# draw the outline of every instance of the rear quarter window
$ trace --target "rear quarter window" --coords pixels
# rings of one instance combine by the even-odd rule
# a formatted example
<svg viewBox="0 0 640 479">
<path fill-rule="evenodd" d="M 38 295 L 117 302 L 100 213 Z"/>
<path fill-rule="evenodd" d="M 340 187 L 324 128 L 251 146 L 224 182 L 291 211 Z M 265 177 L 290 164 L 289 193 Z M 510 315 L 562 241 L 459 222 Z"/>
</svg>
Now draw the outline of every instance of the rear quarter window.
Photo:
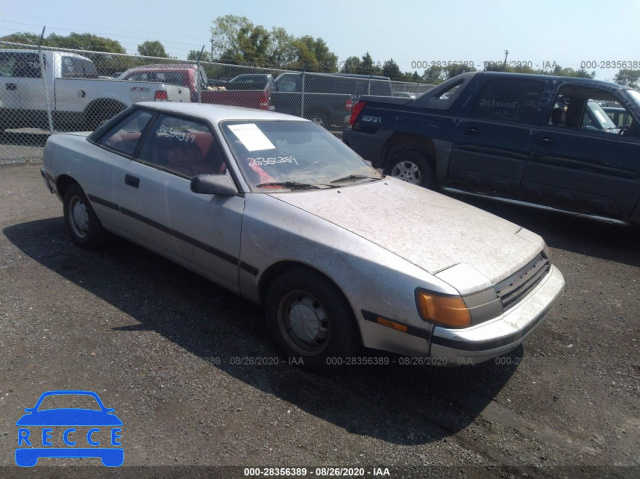
<svg viewBox="0 0 640 479">
<path fill-rule="evenodd" d="M 532 124 L 536 122 L 537 116 L 537 106 L 546 85 L 544 81 L 503 78 L 496 78 L 487 81 L 476 98 L 471 111 L 472 116 L 498 120 L 503 120 L 528 123 Z"/>
</svg>

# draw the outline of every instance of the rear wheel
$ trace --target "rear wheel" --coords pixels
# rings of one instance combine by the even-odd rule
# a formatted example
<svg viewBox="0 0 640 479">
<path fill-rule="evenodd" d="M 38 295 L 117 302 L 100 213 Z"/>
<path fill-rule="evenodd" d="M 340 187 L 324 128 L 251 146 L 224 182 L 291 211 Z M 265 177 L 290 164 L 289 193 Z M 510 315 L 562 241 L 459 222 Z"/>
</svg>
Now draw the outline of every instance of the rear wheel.
<svg viewBox="0 0 640 479">
<path fill-rule="evenodd" d="M 87 130 L 91 131 L 96 129 L 108 120 L 125 109 L 124 105 L 118 102 L 103 100 L 97 100 L 94 104 L 89 107 L 85 113 L 84 125 Z"/>
<path fill-rule="evenodd" d="M 345 358 L 356 354 L 360 344 L 357 326 L 351 308 L 339 289 L 317 272 L 303 268 L 297 268 L 288 271 L 277 277 L 268 291 L 265 306 L 268 329 L 289 358 L 292 358 L 294 363 L 319 372 L 333 371 Z"/>
<path fill-rule="evenodd" d="M 432 166 L 421 152 L 414 150 L 404 150 L 400 151 L 395 151 L 392 155 L 385 170 L 385 174 L 404 181 L 431 189 L 435 188 L 435 177 Z"/>
<path fill-rule="evenodd" d="M 67 187 L 63 200 L 63 209 L 66 226 L 69 233 L 74 243 L 84 249 L 94 249 L 103 245 L 106 241 L 108 233 L 104 229 L 94 211 L 86 196 L 79 185 L 75 183 Z"/>
<path fill-rule="evenodd" d="M 326 129 L 329 129 L 330 124 L 328 118 L 325 114 L 320 113 L 318 114 L 313 114 L 309 119 L 313 122 L 320 126 L 321 126 Z"/>
</svg>

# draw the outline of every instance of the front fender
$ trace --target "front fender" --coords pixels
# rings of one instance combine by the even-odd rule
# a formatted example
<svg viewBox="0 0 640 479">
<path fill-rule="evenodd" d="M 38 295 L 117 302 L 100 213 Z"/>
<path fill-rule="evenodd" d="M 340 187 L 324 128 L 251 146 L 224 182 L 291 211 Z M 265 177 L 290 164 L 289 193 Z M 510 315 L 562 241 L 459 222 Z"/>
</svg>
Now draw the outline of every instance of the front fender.
<svg viewBox="0 0 640 479">
<path fill-rule="evenodd" d="M 415 288 L 420 287 L 448 294 L 457 294 L 456 290 L 446 283 L 414 265 L 382 248 L 325 220 L 264 194 L 247 194 L 244 213 L 241 242 L 241 264 L 239 276 L 240 288 L 243 296 L 257 303 L 261 303 L 260 280 L 267 269 L 281 262 L 297 263 L 315 269 L 330 279 L 342 292 L 351 306 L 358 323 L 364 346 L 389 350 L 404 354 L 428 354 L 428 340 L 432 327 L 419 317 L 415 299 Z M 362 311 L 369 311 L 384 317 L 416 328 L 424 333 L 422 337 L 405 334 L 380 325 L 366 319 Z"/>
</svg>

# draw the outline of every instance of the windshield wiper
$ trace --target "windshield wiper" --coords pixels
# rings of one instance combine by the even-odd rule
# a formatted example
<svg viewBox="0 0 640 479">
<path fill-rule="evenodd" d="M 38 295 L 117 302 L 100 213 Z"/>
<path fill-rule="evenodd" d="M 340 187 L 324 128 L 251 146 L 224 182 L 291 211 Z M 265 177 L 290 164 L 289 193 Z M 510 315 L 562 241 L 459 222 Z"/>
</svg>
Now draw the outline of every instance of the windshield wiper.
<svg viewBox="0 0 640 479">
<path fill-rule="evenodd" d="M 255 186 L 259 188 L 278 187 L 283 187 L 291 189 L 311 189 L 309 188 L 318 189 L 321 187 L 313 184 L 304 183 L 293 181 L 285 181 L 283 182 L 273 182 L 261 183 Z"/>
<path fill-rule="evenodd" d="M 379 178 L 366 175 L 352 175 L 354 174 L 343 177 L 330 181 L 330 184 L 332 184 L 345 181 L 350 181 L 362 179 L 378 180 Z"/>
</svg>

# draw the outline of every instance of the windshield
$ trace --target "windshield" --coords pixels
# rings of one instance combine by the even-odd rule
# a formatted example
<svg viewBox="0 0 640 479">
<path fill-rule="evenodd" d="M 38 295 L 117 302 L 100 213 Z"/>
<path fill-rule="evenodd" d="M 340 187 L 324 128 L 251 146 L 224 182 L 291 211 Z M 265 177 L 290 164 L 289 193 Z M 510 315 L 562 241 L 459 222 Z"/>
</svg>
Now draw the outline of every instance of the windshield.
<svg viewBox="0 0 640 479">
<path fill-rule="evenodd" d="M 348 147 L 325 129 L 311 122 L 295 121 L 235 121 L 222 123 L 222 131 L 246 181 L 254 192 L 271 192 L 275 189 L 285 191 L 338 187 L 354 183 L 367 182 L 380 179 L 382 175 L 371 167 Z"/>
</svg>

